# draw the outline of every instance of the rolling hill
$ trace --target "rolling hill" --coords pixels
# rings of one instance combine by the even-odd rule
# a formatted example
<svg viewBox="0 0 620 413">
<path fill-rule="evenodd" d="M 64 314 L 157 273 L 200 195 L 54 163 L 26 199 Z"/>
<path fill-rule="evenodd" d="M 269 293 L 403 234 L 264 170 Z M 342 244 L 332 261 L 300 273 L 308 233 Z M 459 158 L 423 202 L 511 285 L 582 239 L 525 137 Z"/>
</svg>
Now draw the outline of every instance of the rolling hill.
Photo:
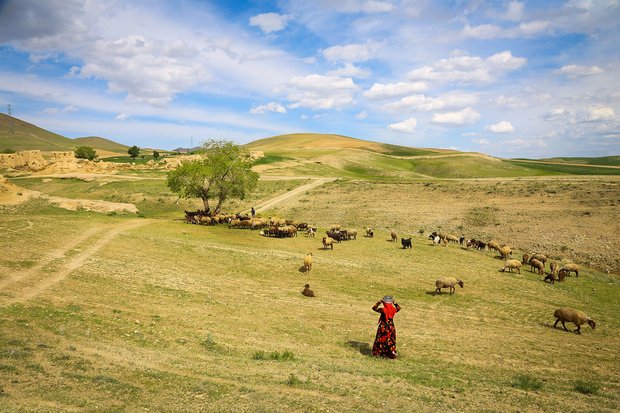
<svg viewBox="0 0 620 413">
<path fill-rule="evenodd" d="M 120 144 L 111 140 L 105 138 L 99 137 L 92 136 L 88 137 L 84 137 L 78 138 L 73 139 L 75 145 L 88 146 L 98 149 L 113 152 L 121 153 L 126 154 L 129 147 L 126 145 Z"/>
</svg>

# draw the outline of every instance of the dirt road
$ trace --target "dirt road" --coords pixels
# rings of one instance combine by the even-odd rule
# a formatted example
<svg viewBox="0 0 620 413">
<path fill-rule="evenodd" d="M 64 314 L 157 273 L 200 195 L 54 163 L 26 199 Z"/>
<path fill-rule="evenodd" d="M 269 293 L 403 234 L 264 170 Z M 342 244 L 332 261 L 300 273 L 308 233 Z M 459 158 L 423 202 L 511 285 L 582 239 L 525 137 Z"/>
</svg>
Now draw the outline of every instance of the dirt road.
<svg viewBox="0 0 620 413">
<path fill-rule="evenodd" d="M 256 213 L 270 208 L 277 204 L 281 203 L 291 198 L 301 194 L 308 190 L 309 190 L 326 183 L 335 181 L 338 178 L 315 178 L 309 183 L 296 188 L 286 193 L 263 202 L 255 206 Z"/>
</svg>

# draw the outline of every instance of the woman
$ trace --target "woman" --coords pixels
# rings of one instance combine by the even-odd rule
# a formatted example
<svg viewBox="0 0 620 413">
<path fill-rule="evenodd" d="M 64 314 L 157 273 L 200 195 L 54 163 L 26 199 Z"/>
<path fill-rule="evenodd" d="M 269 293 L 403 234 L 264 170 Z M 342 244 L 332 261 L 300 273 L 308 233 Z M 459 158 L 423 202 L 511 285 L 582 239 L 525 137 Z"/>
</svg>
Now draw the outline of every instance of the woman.
<svg viewBox="0 0 620 413">
<path fill-rule="evenodd" d="M 381 300 L 379 301 L 371 308 L 376 312 L 381 314 L 375 339 L 372 352 L 373 356 L 378 356 L 392 358 L 392 359 L 397 357 L 396 346 L 396 332 L 393 320 L 394 315 L 402 308 L 398 304 L 394 302 L 392 296 L 386 296 Z M 382 303 L 383 307 L 379 308 Z"/>
</svg>

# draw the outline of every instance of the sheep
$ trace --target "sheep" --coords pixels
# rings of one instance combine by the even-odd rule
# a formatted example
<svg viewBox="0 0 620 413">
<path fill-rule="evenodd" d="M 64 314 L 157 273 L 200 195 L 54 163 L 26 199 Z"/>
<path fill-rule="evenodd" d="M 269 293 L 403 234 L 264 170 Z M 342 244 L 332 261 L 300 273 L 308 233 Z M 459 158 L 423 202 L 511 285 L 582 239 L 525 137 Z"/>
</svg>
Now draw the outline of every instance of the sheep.
<svg viewBox="0 0 620 413">
<path fill-rule="evenodd" d="M 348 239 L 350 239 L 352 238 L 356 240 L 357 234 L 357 230 L 346 230 L 346 235 Z"/>
<path fill-rule="evenodd" d="M 304 268 L 306 272 L 308 272 L 312 269 L 313 259 L 313 255 L 312 253 L 308 253 L 304 259 Z"/>
<path fill-rule="evenodd" d="M 542 263 L 544 268 L 546 261 L 549 259 L 544 254 L 534 253 L 530 258 L 530 262 L 532 259 L 536 259 Z"/>
<path fill-rule="evenodd" d="M 552 261 L 550 263 L 550 272 L 552 275 L 556 275 L 558 271 L 558 264 L 556 262 Z"/>
<path fill-rule="evenodd" d="M 558 281 L 562 282 L 567 275 L 569 275 L 569 271 L 564 269 L 560 269 L 558 272 Z"/>
<path fill-rule="evenodd" d="M 304 290 L 302 292 L 303 295 L 307 297 L 316 297 L 312 289 L 311 291 L 309 284 L 307 284 L 304 286 Z"/>
<path fill-rule="evenodd" d="M 314 238 L 316 233 L 316 230 L 313 228 L 308 228 L 306 232 L 307 236 L 307 237 L 311 237 Z"/>
<path fill-rule="evenodd" d="M 530 263 L 531 270 L 529 271 L 534 272 L 533 269 L 535 268 L 538 270 L 538 274 L 541 275 L 544 273 L 544 265 L 541 261 L 537 260 L 539 259 L 531 258 L 529 263 Z"/>
<path fill-rule="evenodd" d="M 333 226 L 332 224 L 330 229 L 333 233 L 333 231 L 339 231 L 341 229 L 341 225 L 339 224 L 334 224 Z"/>
<path fill-rule="evenodd" d="M 410 249 L 412 248 L 411 237 L 407 239 L 405 238 L 401 238 L 401 240 L 402 248 L 405 249 L 409 248 Z"/>
<path fill-rule="evenodd" d="M 562 269 L 566 271 L 566 275 L 570 275 L 570 272 L 575 272 L 576 277 L 580 276 L 579 275 L 579 267 L 578 265 L 573 263 L 570 263 L 563 266 Z"/>
<path fill-rule="evenodd" d="M 367 229 L 366 227 L 366 237 L 367 237 L 371 238 L 374 237 L 374 233 L 372 228 L 368 227 Z"/>
<path fill-rule="evenodd" d="M 446 235 L 445 239 L 446 239 L 447 242 L 453 242 L 457 243 L 459 242 L 459 238 L 454 235 Z"/>
<path fill-rule="evenodd" d="M 462 289 L 464 285 L 463 281 L 457 279 L 453 277 L 441 277 L 436 280 L 435 283 L 436 288 L 435 293 L 441 293 L 442 288 L 450 288 L 450 294 L 453 294 L 455 291 L 455 285 L 458 284 Z"/>
<path fill-rule="evenodd" d="M 333 251 L 333 247 L 334 239 L 330 237 L 323 237 L 322 241 L 323 245 L 323 249 L 326 250 L 328 245 Z"/>
<path fill-rule="evenodd" d="M 522 264 L 527 264 L 529 261 L 529 254 L 525 253 L 527 254 L 523 254 L 522 259 Z"/>
<path fill-rule="evenodd" d="M 391 231 L 391 240 L 392 242 L 396 242 L 398 237 L 397 238 L 397 233 L 395 231 Z"/>
<path fill-rule="evenodd" d="M 552 272 L 551 272 L 544 277 L 543 281 L 547 282 L 548 280 L 551 284 L 555 284 L 554 283 L 557 279 L 554 273 Z"/>
<path fill-rule="evenodd" d="M 492 240 L 487 243 L 487 247 L 489 251 L 494 250 L 498 252 L 500 251 L 500 246 L 498 242 L 494 240 Z"/>
<path fill-rule="evenodd" d="M 504 273 L 507 267 L 511 273 L 514 268 L 520 274 L 521 261 L 520 263 L 519 260 L 517 260 L 511 259 L 513 260 L 507 260 L 504 265 L 504 266 L 500 271 Z"/>
<path fill-rule="evenodd" d="M 508 246 L 502 246 L 499 251 L 501 258 L 505 259 L 509 256 L 507 255 L 512 255 L 512 251 L 510 247 Z"/>
<path fill-rule="evenodd" d="M 462 245 L 464 244 L 465 237 L 464 236 L 460 236 L 462 237 L 459 237 L 459 244 Z"/>
<path fill-rule="evenodd" d="M 554 316 L 556 320 L 554 324 L 554 328 L 556 328 L 558 322 L 561 321 L 565 331 L 569 331 L 568 330 L 565 325 L 565 322 L 573 322 L 577 327 L 577 329 L 573 331 L 581 335 L 580 326 L 586 323 L 590 325 L 592 329 L 595 329 L 597 323 L 581 311 L 572 308 L 566 307 L 555 309 Z"/>
<path fill-rule="evenodd" d="M 435 236 L 432 238 L 433 244 L 433 245 L 437 245 L 440 244 L 441 240 L 439 236 Z"/>
</svg>

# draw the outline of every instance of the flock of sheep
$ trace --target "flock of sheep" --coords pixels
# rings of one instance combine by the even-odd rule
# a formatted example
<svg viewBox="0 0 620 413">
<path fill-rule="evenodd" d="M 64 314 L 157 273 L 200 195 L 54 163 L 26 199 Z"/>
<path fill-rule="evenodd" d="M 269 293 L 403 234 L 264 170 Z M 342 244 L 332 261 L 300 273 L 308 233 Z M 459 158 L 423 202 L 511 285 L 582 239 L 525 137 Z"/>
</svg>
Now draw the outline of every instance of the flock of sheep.
<svg viewBox="0 0 620 413">
<path fill-rule="evenodd" d="M 556 262 L 549 260 L 546 255 L 538 253 L 524 254 L 521 260 L 508 258 L 513 255 L 513 248 L 507 245 L 501 245 L 496 240 L 484 241 L 472 239 L 465 242 L 465 238 L 439 232 L 433 232 L 428 237 L 434 245 L 440 245 L 447 246 L 450 242 L 461 246 L 465 245 L 467 249 L 496 251 L 501 259 L 505 259 L 504 266 L 498 271 L 502 272 L 515 270 L 520 274 L 521 265 L 530 265 L 530 271 L 541 275 L 545 274 L 546 262 L 550 262 L 550 270 L 543 280 L 549 282 L 562 281 L 573 271 L 578 278 L 579 272 L 579 266 L 571 262 L 560 267 Z M 213 225 L 219 223 L 228 223 L 230 228 L 260 229 L 260 235 L 280 238 L 291 237 L 296 237 L 299 231 L 304 231 L 307 237 L 314 237 L 317 231 L 316 227 L 310 227 L 307 223 L 276 218 L 257 218 L 238 214 L 209 217 L 204 214 L 186 212 L 186 222 L 194 224 Z M 575 332 L 580 334 L 580 326 L 588 323 L 594 330 L 596 323 L 583 312 L 572 308 L 564 307 L 558 309 L 553 313 L 556 320 L 554 327 L 560 322 L 567 332 L 565 322 L 573 322 L 577 327 Z M 335 243 L 357 239 L 357 230 L 344 229 L 339 225 L 332 225 L 322 240 L 323 249 L 333 250 Z M 464 288 L 464 281 L 453 277 L 441 277 L 436 280 L 434 294 L 440 293 L 443 288 L 449 289 L 449 293 L 454 294 L 456 285 Z M 311 271 L 313 262 L 313 254 L 309 253 L 304 257 L 302 270 L 307 273 Z M 308 297 L 315 297 L 315 293 L 310 288 L 309 284 L 305 284 L 302 294 Z M 411 238 L 401 238 L 402 249 L 411 249 L 412 245 Z M 366 228 L 366 238 L 374 238 L 374 230 L 371 228 Z M 390 234 L 391 241 L 396 242 L 399 236 L 393 230 Z"/>
</svg>

